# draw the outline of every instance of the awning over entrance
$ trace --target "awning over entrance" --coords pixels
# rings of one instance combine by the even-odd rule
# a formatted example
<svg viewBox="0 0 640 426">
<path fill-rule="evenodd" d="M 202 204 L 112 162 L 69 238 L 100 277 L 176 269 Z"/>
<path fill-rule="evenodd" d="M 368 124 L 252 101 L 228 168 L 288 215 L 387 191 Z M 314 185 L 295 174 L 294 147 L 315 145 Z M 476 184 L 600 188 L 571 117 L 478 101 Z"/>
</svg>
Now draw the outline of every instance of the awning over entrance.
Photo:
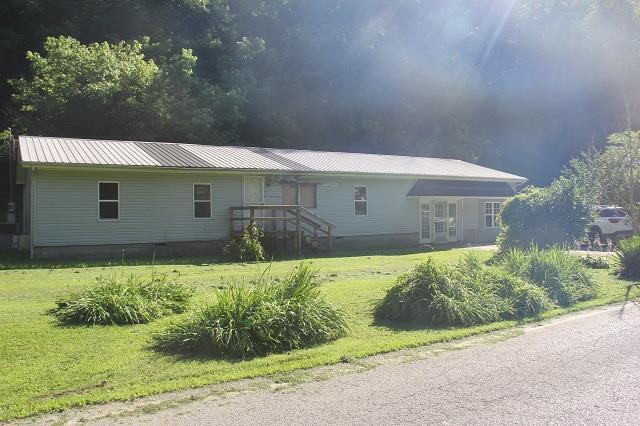
<svg viewBox="0 0 640 426">
<path fill-rule="evenodd" d="M 468 181 L 464 180 L 445 180 L 419 179 L 411 189 L 406 197 L 432 196 L 457 197 L 509 197 L 515 195 L 515 191 L 508 183 L 503 182 Z"/>
</svg>

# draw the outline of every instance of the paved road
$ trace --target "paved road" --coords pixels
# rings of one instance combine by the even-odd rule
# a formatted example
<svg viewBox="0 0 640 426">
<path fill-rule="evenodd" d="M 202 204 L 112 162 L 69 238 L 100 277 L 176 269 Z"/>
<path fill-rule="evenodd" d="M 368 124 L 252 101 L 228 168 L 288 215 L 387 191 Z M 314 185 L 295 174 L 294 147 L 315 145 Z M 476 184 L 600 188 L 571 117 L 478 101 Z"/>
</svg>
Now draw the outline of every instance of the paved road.
<svg viewBox="0 0 640 426">
<path fill-rule="evenodd" d="M 640 307 L 631 303 L 621 310 L 620 306 L 564 317 L 543 325 L 527 327 L 520 336 L 492 343 L 477 344 L 465 349 L 446 352 L 417 361 L 385 364 L 364 373 L 344 375 L 320 382 L 308 383 L 283 391 L 261 391 L 214 400 L 197 401 L 151 414 L 119 419 L 126 423 L 181 424 L 245 424 L 249 425 L 294 424 L 367 424 L 432 423 L 473 424 L 514 423 L 541 424 L 557 423 L 640 424 Z"/>
<path fill-rule="evenodd" d="M 276 392 L 263 385 L 264 390 L 246 389 L 234 395 L 204 394 L 204 389 L 157 397 L 164 402 L 154 408 L 145 401 L 88 407 L 26 422 L 51 424 L 73 422 L 112 424 L 228 425 L 337 424 L 416 424 L 437 423 L 460 424 L 640 424 L 640 305 L 628 302 L 623 310 L 618 306 L 562 317 L 542 325 L 534 325 L 451 344 L 437 345 L 375 357 L 363 362 L 372 368 L 357 373 L 333 375 L 331 379 L 287 387 Z"/>
</svg>

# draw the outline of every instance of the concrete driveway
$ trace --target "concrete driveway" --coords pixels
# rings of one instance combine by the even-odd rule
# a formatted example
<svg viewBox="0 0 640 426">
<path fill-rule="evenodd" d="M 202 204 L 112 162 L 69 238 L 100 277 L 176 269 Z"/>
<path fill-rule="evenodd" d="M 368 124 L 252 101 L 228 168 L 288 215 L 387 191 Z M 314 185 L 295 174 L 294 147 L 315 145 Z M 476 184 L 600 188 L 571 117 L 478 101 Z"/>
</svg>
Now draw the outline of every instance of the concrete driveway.
<svg viewBox="0 0 640 426">
<path fill-rule="evenodd" d="M 452 343 L 398 352 L 338 366 L 304 372 L 302 377 L 316 377 L 312 382 L 296 384 L 294 380 L 254 387 L 246 386 L 224 393 L 218 388 L 177 393 L 145 401 L 86 408 L 32 420 L 41 423 L 62 422 L 193 425 L 200 424 L 278 425 L 283 424 L 418 424 L 433 423 L 466 424 L 577 424 L 640 424 L 640 307 L 634 303 L 627 303 L 622 309 L 621 305 L 562 317 L 547 323 L 527 326 Z"/>
</svg>

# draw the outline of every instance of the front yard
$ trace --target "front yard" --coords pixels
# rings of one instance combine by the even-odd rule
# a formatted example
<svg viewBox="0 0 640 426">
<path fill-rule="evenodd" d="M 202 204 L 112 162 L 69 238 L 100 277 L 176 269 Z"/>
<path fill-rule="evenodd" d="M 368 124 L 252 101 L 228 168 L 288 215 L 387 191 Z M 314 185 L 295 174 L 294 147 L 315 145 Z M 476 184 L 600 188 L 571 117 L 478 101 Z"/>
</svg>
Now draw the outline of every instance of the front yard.
<svg viewBox="0 0 640 426">
<path fill-rule="evenodd" d="M 127 272 L 149 273 L 152 266 L 16 269 L 0 271 L 0 387 L 0 421 L 78 405 L 125 399 L 162 392 L 334 363 L 383 352 L 457 338 L 516 325 L 516 321 L 504 321 L 482 326 L 463 328 L 405 328 L 374 324 L 372 312 L 373 304 L 393 282 L 395 277 L 429 256 L 441 262 L 455 262 L 463 252 L 460 248 L 432 253 L 411 253 L 403 252 L 314 259 L 313 265 L 319 268 L 324 290 L 329 300 L 347 312 L 350 330 L 347 336 L 334 342 L 308 349 L 242 361 L 235 361 L 188 358 L 159 354 L 150 347 L 150 337 L 153 332 L 163 329 L 174 317 L 165 318 L 147 325 L 75 327 L 58 325 L 47 313 L 59 296 L 86 283 L 91 283 L 96 275 L 107 275 L 123 269 Z M 214 288 L 224 285 L 230 280 L 256 274 L 258 266 L 251 264 L 174 264 L 155 266 L 157 271 L 179 274 L 181 280 L 194 285 L 196 292 L 191 307 L 202 305 L 211 295 Z M 600 286 L 600 294 L 597 299 L 574 306 L 571 310 L 582 309 L 624 300 L 626 284 L 611 275 L 608 270 L 592 270 Z M 277 275 L 285 273 L 298 262 L 293 260 L 273 262 L 270 273 Z M 548 317 L 565 313 L 569 309 L 555 309 L 542 315 Z"/>
</svg>

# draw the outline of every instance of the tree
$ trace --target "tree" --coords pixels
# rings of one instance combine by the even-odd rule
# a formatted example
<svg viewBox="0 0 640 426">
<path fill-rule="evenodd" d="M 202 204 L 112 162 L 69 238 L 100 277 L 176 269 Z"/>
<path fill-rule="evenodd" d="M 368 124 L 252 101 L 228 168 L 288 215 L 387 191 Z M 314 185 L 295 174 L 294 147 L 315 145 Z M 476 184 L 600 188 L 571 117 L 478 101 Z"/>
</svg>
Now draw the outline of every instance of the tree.
<svg viewBox="0 0 640 426">
<path fill-rule="evenodd" d="M 640 222 L 640 132 L 628 130 L 610 135 L 604 151 L 590 150 L 571 161 L 563 173 L 568 178 L 574 181 L 577 187 L 584 194 L 590 194 L 595 203 L 619 205 L 627 210 L 631 215 L 635 231 L 638 233 Z"/>
<path fill-rule="evenodd" d="M 529 248 L 533 246 L 545 248 L 557 245 L 571 245 L 583 238 L 593 213 L 591 200 L 583 198 L 583 194 L 574 181 L 565 177 L 560 177 L 547 187 L 529 187 L 507 201 L 504 205 L 500 215 L 501 223 L 501 232 L 498 238 L 498 243 L 502 250 L 514 247 Z"/>
<path fill-rule="evenodd" d="M 177 54 L 172 54 L 158 45 L 153 45 L 148 40 L 110 44 L 105 42 L 84 45 L 74 38 L 61 36 L 47 38 L 44 44 L 44 55 L 28 51 L 27 56 L 31 65 L 32 76 L 11 81 L 14 90 L 13 101 L 17 108 L 16 124 L 20 131 L 37 134 L 123 139 L 164 140 L 170 139 L 185 142 L 220 143 L 234 140 L 238 125 L 243 119 L 239 111 L 244 99 L 237 91 L 225 91 L 196 77 L 193 72 L 197 59 L 189 49 L 183 49 Z M 155 60 L 145 57 L 145 50 L 155 51 Z"/>
<path fill-rule="evenodd" d="M 616 167 L 622 178 L 623 185 L 621 190 L 626 192 L 626 197 L 623 198 L 624 207 L 628 210 L 632 217 L 633 221 L 634 231 L 638 232 L 640 224 L 640 204 L 638 201 L 638 192 L 640 188 L 640 131 L 636 131 L 626 130 L 626 131 L 612 134 L 609 138 L 607 147 L 605 151 L 606 162 Z"/>
</svg>

